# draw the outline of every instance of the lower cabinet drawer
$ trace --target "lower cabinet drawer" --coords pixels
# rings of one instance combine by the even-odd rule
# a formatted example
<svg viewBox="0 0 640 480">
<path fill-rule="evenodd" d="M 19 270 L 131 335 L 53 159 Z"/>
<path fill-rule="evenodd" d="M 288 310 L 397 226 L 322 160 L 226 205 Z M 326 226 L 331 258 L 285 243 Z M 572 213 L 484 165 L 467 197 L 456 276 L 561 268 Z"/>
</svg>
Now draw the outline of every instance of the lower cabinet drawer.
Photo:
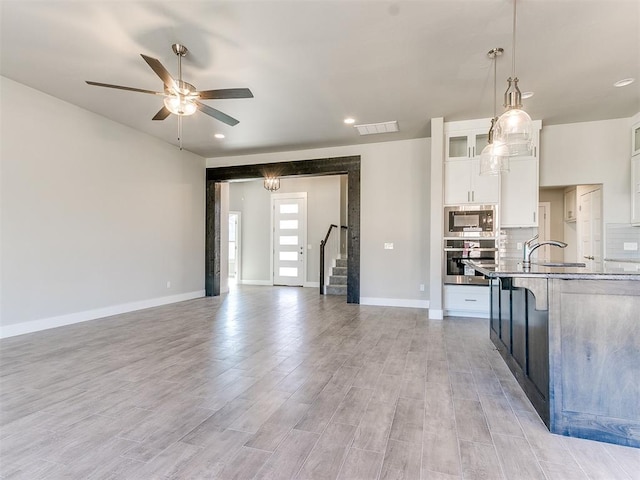
<svg viewBox="0 0 640 480">
<path fill-rule="evenodd" d="M 488 316 L 490 309 L 490 294 L 488 286 L 445 285 L 444 290 L 444 306 L 445 310 L 452 314 L 458 312 L 462 313 L 466 312 L 476 314 L 484 314 L 481 316 Z"/>
</svg>

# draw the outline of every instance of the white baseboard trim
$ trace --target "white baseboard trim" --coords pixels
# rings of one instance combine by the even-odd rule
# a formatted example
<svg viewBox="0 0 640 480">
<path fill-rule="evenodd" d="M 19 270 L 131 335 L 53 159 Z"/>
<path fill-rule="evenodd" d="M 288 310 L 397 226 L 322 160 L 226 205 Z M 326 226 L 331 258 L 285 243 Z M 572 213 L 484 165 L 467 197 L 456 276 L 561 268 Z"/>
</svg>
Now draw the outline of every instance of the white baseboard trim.
<svg viewBox="0 0 640 480">
<path fill-rule="evenodd" d="M 320 282 L 305 282 L 303 286 L 306 288 L 319 288 L 320 286 Z"/>
<path fill-rule="evenodd" d="M 371 297 L 360 297 L 360 305 L 380 306 L 401 307 L 429 309 L 429 300 L 403 299 L 383 298 Z"/>
<path fill-rule="evenodd" d="M 445 310 L 444 313 L 446 317 L 461 317 L 478 318 L 489 319 L 489 312 L 472 312 L 460 310 Z"/>
<path fill-rule="evenodd" d="M 438 320 L 443 320 L 444 313 L 443 310 L 439 309 L 429 309 L 429 313 L 428 317 L 429 319 Z"/>
<path fill-rule="evenodd" d="M 15 336 L 83 322 L 89 321 L 111 316 L 163 305 L 204 297 L 205 290 L 197 291 L 133 302 L 80 312 L 13 324 L 0 327 L 0 338 L 6 338 Z"/>
<path fill-rule="evenodd" d="M 250 285 L 269 286 L 273 286 L 273 282 L 268 280 L 241 280 L 239 283 L 243 285 Z"/>
</svg>

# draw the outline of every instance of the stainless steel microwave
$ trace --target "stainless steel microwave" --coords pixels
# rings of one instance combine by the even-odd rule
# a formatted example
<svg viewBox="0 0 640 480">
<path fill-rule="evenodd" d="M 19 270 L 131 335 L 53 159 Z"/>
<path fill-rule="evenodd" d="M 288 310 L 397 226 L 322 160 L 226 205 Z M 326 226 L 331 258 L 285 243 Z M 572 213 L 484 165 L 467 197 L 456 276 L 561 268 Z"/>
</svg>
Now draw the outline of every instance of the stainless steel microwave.
<svg viewBox="0 0 640 480">
<path fill-rule="evenodd" d="M 445 207 L 444 222 L 444 233 L 445 237 L 496 237 L 496 207 L 492 205 L 464 205 L 462 206 L 455 206 Z"/>
</svg>

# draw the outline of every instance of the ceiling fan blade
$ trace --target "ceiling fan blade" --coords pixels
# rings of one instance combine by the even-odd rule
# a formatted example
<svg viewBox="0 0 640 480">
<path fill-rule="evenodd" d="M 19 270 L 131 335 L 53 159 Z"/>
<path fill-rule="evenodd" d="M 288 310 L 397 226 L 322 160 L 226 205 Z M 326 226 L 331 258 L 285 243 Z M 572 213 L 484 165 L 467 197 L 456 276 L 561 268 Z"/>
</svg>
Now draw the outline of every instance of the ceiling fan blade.
<svg viewBox="0 0 640 480">
<path fill-rule="evenodd" d="M 153 120 L 163 120 L 167 118 L 171 113 L 164 105 L 156 114 L 152 119 Z"/>
<path fill-rule="evenodd" d="M 86 81 L 86 83 L 93 86 L 97 86 L 111 88 L 124 90 L 157 95 L 164 95 L 164 93 L 130 87 L 102 83 L 90 81 Z"/>
<path fill-rule="evenodd" d="M 170 74 L 166 69 L 161 63 L 160 61 L 154 58 L 141 54 L 142 57 L 153 70 L 161 79 L 166 87 L 176 89 L 177 85 L 175 81 Z"/>
<path fill-rule="evenodd" d="M 222 112 L 200 102 L 196 101 L 196 104 L 199 110 L 208 115 L 228 125 L 233 126 L 239 123 L 238 120 Z"/>
<path fill-rule="evenodd" d="M 200 91 L 198 94 L 200 99 L 221 99 L 244 98 L 253 98 L 252 92 L 247 88 L 234 88 L 230 89 L 223 89 Z"/>
</svg>

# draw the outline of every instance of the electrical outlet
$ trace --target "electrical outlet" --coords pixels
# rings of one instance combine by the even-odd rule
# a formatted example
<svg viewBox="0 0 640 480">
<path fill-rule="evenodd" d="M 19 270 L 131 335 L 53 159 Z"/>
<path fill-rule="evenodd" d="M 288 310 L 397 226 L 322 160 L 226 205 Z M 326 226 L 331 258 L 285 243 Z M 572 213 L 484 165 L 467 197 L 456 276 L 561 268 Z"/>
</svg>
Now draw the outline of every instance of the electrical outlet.
<svg viewBox="0 0 640 480">
<path fill-rule="evenodd" d="M 312 244 L 308 244 L 307 249 L 307 250 L 311 250 L 312 248 Z"/>
<path fill-rule="evenodd" d="M 624 242 L 623 247 L 624 250 L 627 251 L 637 251 L 638 249 L 638 243 L 636 242 Z"/>
<path fill-rule="evenodd" d="M 420 284 L 419 286 L 419 290 L 422 292 L 426 291 L 425 290 L 425 286 L 424 284 Z"/>
<path fill-rule="evenodd" d="M 519 250 L 523 250 L 523 244 L 522 242 L 518 242 L 516 247 L 518 251 Z"/>
<path fill-rule="evenodd" d="M 394 248 L 394 244 L 392 243 L 384 243 L 384 249 L 392 250 Z"/>
<path fill-rule="evenodd" d="M 166 286 L 167 289 L 171 288 L 171 282 L 169 281 L 167 281 Z"/>
</svg>

